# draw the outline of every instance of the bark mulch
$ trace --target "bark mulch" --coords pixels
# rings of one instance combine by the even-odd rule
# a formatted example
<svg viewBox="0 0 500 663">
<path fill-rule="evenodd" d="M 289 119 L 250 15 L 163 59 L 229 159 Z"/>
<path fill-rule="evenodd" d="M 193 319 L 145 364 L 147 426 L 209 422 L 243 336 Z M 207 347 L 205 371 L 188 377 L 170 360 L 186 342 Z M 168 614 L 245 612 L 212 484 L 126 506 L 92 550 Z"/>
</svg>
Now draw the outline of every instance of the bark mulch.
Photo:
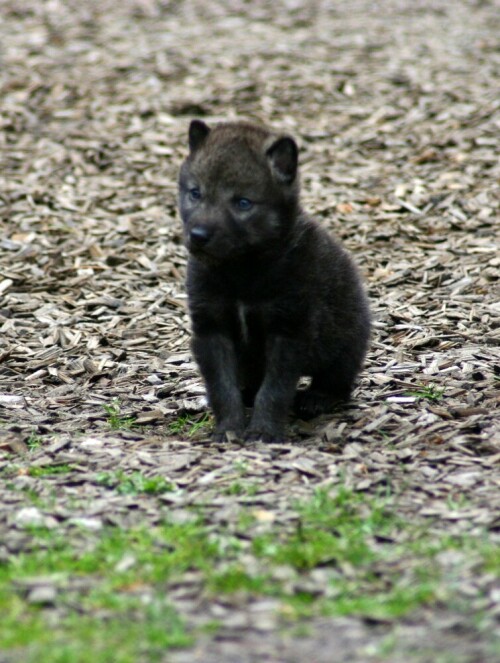
<svg viewBox="0 0 500 663">
<path fill-rule="evenodd" d="M 291 497 L 309 497 L 316 487 L 344 481 L 357 490 L 372 493 L 387 485 L 398 494 L 398 511 L 411 519 L 423 519 L 438 531 L 498 534 L 500 523 L 499 304 L 499 5 L 493 1 L 301 2 L 107 0 L 73 1 L 2 0 L 0 13 L 0 471 L 18 464 L 17 485 L 57 491 L 57 502 L 51 511 L 31 507 L 22 491 L 13 491 L 0 481 L 0 558 L 29 550 L 26 521 L 71 531 L 77 517 L 87 525 L 148 523 L 203 503 L 215 525 L 237 517 L 239 505 L 251 503 L 283 519 Z M 364 272 L 376 322 L 371 349 L 352 404 L 310 424 L 293 421 L 285 444 L 213 444 L 206 438 L 204 389 L 189 352 L 189 327 L 183 281 L 186 259 L 176 207 L 176 176 L 186 149 L 186 129 L 191 116 L 213 121 L 242 117 L 291 131 L 300 141 L 304 207 L 345 242 Z M 330 661 L 333 641 L 340 660 L 370 661 L 367 646 L 380 640 L 395 625 L 369 624 L 357 618 L 317 621 L 311 638 L 280 637 L 275 629 L 273 602 L 239 606 L 186 597 L 180 587 L 177 602 L 195 624 L 204 611 L 225 623 L 224 638 L 202 641 L 197 650 L 175 654 L 177 661 Z M 409 651 L 425 638 L 440 652 L 461 654 L 466 661 L 487 661 L 471 619 L 437 610 L 423 611 L 396 626 Z M 182 499 L 107 495 L 96 475 L 117 470 L 163 476 L 184 491 Z M 494 618 L 500 615 L 498 580 L 487 575 L 470 578 L 471 612 L 481 603 Z M 243 461 L 261 490 L 255 498 L 220 496 Z M 73 469 L 46 482 L 27 475 L 27 467 L 69 463 Z M 87 499 L 88 508 L 77 514 L 68 504 L 74 494 Z M 110 411 L 120 420 L 112 431 Z"/>
</svg>

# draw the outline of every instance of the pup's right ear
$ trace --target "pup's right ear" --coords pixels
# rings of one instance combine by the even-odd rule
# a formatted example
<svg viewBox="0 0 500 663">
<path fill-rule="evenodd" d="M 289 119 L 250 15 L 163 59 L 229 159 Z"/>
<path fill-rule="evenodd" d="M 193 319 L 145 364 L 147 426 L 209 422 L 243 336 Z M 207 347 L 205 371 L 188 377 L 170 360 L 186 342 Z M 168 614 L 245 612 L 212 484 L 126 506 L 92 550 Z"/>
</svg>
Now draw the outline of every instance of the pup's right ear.
<svg viewBox="0 0 500 663">
<path fill-rule="evenodd" d="M 195 152 L 203 143 L 210 132 L 210 128 L 201 120 L 192 120 L 189 127 L 189 147 L 191 152 Z"/>
</svg>

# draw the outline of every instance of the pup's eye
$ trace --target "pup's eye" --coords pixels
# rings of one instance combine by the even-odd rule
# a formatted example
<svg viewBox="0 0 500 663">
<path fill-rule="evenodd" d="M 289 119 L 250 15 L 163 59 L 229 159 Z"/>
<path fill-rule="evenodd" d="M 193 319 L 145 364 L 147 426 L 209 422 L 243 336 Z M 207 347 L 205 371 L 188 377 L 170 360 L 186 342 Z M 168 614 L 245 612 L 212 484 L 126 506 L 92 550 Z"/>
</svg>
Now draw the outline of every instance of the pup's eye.
<svg viewBox="0 0 500 663">
<path fill-rule="evenodd" d="M 194 187 L 188 190 L 188 192 L 189 198 L 194 201 L 200 200 L 201 198 L 201 192 L 199 188 L 195 187 Z"/>
<path fill-rule="evenodd" d="M 249 199 L 242 197 L 243 198 L 238 198 L 234 201 L 238 209 L 243 211 L 247 211 L 251 209 L 253 207 L 253 203 Z"/>
</svg>

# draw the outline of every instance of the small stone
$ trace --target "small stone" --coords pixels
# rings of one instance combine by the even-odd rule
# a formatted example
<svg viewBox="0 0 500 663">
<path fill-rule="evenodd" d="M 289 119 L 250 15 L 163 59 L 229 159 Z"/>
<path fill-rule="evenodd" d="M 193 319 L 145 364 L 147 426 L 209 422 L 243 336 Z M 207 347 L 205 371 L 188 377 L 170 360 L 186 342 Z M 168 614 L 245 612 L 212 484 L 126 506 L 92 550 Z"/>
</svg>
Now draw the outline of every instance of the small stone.
<svg viewBox="0 0 500 663">
<path fill-rule="evenodd" d="M 132 568 L 137 562 L 137 558 L 132 553 L 126 553 L 118 562 L 115 566 L 115 572 L 120 573 L 125 572 Z"/>
<path fill-rule="evenodd" d="M 90 437 L 81 441 L 80 446 L 83 449 L 89 451 L 98 451 L 102 449 L 104 445 L 103 441 L 99 439 Z"/>
<path fill-rule="evenodd" d="M 27 598 L 28 603 L 34 604 L 49 605 L 54 605 L 57 595 L 56 587 L 52 585 L 42 585 L 44 586 L 39 586 L 30 591 Z"/>
<path fill-rule="evenodd" d="M 81 527 L 90 531 L 97 531 L 101 530 L 103 525 L 102 520 L 97 518 L 85 517 L 74 517 L 69 520 L 69 524 L 75 525 Z"/>
<path fill-rule="evenodd" d="M 19 510 L 14 519 L 16 524 L 20 527 L 39 527 L 45 525 L 45 517 L 38 508 L 34 507 L 26 507 Z"/>
</svg>

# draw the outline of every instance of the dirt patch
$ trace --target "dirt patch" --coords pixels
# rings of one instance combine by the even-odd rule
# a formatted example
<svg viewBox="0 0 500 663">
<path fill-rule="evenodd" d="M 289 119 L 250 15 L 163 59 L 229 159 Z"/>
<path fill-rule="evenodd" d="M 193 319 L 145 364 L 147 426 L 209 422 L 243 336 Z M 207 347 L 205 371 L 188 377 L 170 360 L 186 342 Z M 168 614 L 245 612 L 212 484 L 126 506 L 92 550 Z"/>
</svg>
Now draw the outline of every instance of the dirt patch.
<svg viewBox="0 0 500 663">
<path fill-rule="evenodd" d="M 499 377 L 498 133 L 500 121 L 498 66 L 498 5 L 494 2 L 282 2 L 70 2 L 5 1 L 1 3 L 0 214 L 0 469 L 19 467 L 19 481 L 48 491 L 41 479 L 26 475 L 26 468 L 68 462 L 72 471 L 50 479 L 61 504 L 40 516 L 69 533 L 75 516 L 124 525 L 157 521 L 162 514 L 205 503 L 215 525 L 233 517 L 227 498 L 219 503 L 217 490 L 230 482 L 235 463 L 244 461 L 263 490 L 254 503 L 277 513 L 291 496 L 306 497 L 317 487 L 343 479 L 356 490 L 372 493 L 390 485 L 402 515 L 427 522 L 439 532 L 498 535 L 500 474 Z M 368 359 L 352 404 L 309 425 L 292 421 L 289 444 L 212 445 L 206 438 L 204 390 L 188 350 L 189 330 L 183 281 L 186 258 L 176 211 L 176 173 L 186 150 L 187 124 L 192 115 L 213 121 L 243 116 L 290 131 L 300 140 L 304 207 L 345 242 L 365 274 L 375 318 L 375 331 Z M 476 610 L 486 609 L 493 622 L 500 613 L 496 579 L 483 573 L 464 587 L 470 612 L 426 610 L 398 623 L 370 625 L 355 617 L 318 622 L 309 637 L 279 636 L 273 615 L 276 605 L 204 604 L 202 598 L 176 602 L 194 624 L 204 610 L 222 620 L 224 633 L 178 655 L 178 660 L 228 661 L 379 660 L 370 647 L 396 632 L 396 644 L 384 660 L 398 661 L 412 652 L 419 661 L 433 661 L 436 650 L 467 662 L 493 660 L 473 622 Z M 186 491 L 179 503 L 119 495 L 109 500 L 95 475 L 118 470 L 163 475 Z M 15 515 L 28 506 L 25 494 L 3 486 L 0 510 L 0 549 L 6 558 L 31 547 Z M 75 492 L 93 507 L 78 513 L 66 504 Z M 431 654 L 417 648 L 428 641 Z"/>
</svg>

